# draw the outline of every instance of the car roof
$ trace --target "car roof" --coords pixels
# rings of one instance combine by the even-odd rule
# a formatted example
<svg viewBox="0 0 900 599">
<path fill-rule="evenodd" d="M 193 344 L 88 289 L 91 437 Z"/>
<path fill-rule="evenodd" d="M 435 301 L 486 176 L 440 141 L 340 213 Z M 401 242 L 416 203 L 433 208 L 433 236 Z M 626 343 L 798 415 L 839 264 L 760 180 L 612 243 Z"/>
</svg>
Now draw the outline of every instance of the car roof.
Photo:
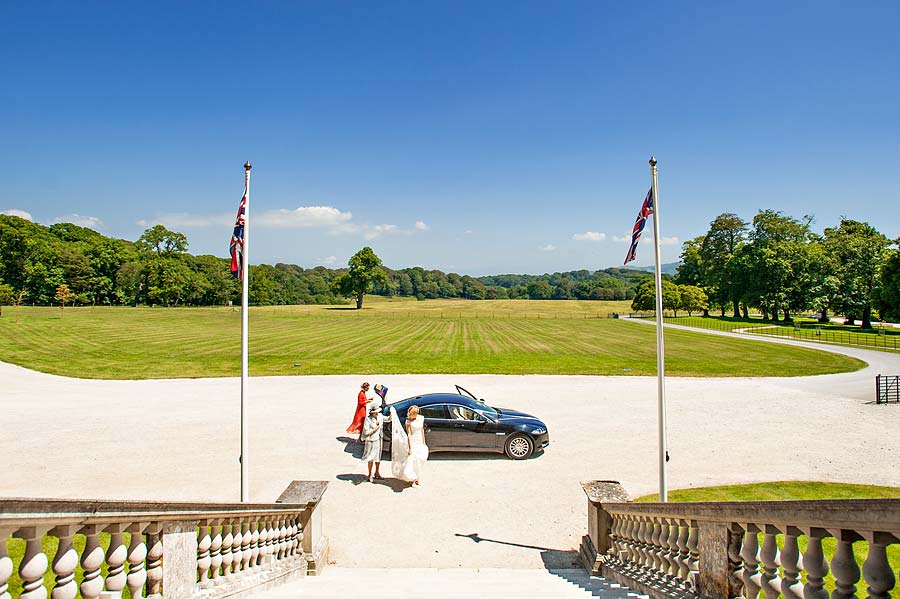
<svg viewBox="0 0 900 599">
<path fill-rule="evenodd" d="M 446 403 L 453 403 L 473 407 L 484 406 L 468 397 L 459 394 L 451 393 L 431 393 L 412 397 L 396 402 L 391 405 L 404 404 L 423 406 Z"/>
</svg>

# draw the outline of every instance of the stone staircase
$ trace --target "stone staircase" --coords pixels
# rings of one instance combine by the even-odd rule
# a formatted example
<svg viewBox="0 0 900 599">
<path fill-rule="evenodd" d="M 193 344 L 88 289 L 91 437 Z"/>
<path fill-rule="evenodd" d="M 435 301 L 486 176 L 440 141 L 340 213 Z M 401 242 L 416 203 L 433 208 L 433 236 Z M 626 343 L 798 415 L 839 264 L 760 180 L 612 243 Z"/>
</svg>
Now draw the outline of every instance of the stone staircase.
<svg viewBox="0 0 900 599">
<path fill-rule="evenodd" d="M 601 597 L 607 599 L 646 599 L 646 595 L 640 595 L 610 580 L 590 576 L 580 569 L 389 569 L 343 568 L 331 566 L 325 569 L 321 576 L 309 576 L 275 587 L 256 595 L 262 599 L 335 599 L 339 598 L 388 599 L 422 598 L 437 599 L 488 598 L 492 599 L 573 598 Z"/>
</svg>

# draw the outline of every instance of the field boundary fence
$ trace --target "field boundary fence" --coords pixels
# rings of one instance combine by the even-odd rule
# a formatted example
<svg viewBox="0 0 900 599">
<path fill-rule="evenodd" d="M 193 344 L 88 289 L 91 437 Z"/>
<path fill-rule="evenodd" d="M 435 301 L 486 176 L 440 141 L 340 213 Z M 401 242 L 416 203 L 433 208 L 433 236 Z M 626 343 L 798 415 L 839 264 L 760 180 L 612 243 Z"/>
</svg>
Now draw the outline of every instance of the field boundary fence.
<svg viewBox="0 0 900 599">
<path fill-rule="evenodd" d="M 900 403 L 900 376 L 896 375 L 876 375 L 876 404 L 889 403 Z"/>
<path fill-rule="evenodd" d="M 788 323 L 768 321 L 724 320 L 706 317 L 677 317 L 664 315 L 664 323 L 669 324 L 749 335 L 763 335 L 786 339 L 869 348 L 893 350 L 900 350 L 900 331 L 887 331 L 883 328 L 876 329 L 872 332 L 859 332 L 834 330 L 817 323 Z M 653 314 L 638 313 L 628 317 L 647 319 L 653 318 Z"/>
</svg>

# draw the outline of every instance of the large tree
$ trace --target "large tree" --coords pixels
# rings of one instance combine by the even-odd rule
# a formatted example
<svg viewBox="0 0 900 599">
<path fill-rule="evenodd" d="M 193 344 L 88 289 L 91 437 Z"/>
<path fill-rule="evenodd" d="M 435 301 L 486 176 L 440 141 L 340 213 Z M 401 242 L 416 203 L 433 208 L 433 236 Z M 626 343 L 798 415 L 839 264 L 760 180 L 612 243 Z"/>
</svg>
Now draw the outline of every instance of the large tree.
<svg viewBox="0 0 900 599">
<path fill-rule="evenodd" d="M 710 223 L 710 228 L 700 244 L 698 257 L 701 265 L 701 278 L 700 283 L 707 291 L 710 301 L 721 308 L 723 316 L 727 305 L 732 305 L 734 318 L 739 316 L 739 304 L 743 291 L 740 280 L 741 276 L 734 263 L 737 254 L 742 246 L 746 243 L 747 223 L 734 213 L 722 213 Z"/>
<path fill-rule="evenodd" d="M 873 292 L 873 304 L 877 309 L 881 319 L 900 323 L 900 250 L 888 250 L 887 255 L 881 270 L 879 280 L 879 285 Z"/>
<path fill-rule="evenodd" d="M 370 247 L 366 246 L 350 258 L 348 262 L 349 270 L 337 278 L 334 283 L 336 291 L 345 297 L 356 297 L 357 310 L 362 308 L 364 296 L 375 282 L 383 283 L 387 280 L 387 276 L 382 266 L 382 261 Z"/>
<path fill-rule="evenodd" d="M 877 277 L 887 255 L 887 251 L 891 243 L 889 239 L 867 223 L 844 218 L 838 227 L 825 229 L 825 248 L 836 264 L 837 289 L 831 302 L 835 310 L 849 318 L 861 318 L 863 328 L 871 328 L 872 293 L 877 281 Z"/>
</svg>

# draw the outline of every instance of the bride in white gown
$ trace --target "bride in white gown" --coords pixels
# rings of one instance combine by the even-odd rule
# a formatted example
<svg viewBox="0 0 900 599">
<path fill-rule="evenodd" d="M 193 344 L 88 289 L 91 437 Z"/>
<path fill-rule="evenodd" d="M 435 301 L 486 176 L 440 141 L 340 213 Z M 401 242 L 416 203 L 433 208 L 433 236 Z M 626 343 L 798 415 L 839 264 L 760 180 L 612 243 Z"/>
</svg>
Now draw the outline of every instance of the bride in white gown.
<svg viewBox="0 0 900 599">
<path fill-rule="evenodd" d="M 418 485 L 424 465 L 428 458 L 429 451 L 425 442 L 424 431 L 424 417 L 420 417 L 418 406 L 411 406 L 408 411 L 405 431 L 393 406 L 390 410 L 391 418 L 392 440 L 391 446 L 392 462 L 392 474 L 397 478 Z"/>
</svg>

